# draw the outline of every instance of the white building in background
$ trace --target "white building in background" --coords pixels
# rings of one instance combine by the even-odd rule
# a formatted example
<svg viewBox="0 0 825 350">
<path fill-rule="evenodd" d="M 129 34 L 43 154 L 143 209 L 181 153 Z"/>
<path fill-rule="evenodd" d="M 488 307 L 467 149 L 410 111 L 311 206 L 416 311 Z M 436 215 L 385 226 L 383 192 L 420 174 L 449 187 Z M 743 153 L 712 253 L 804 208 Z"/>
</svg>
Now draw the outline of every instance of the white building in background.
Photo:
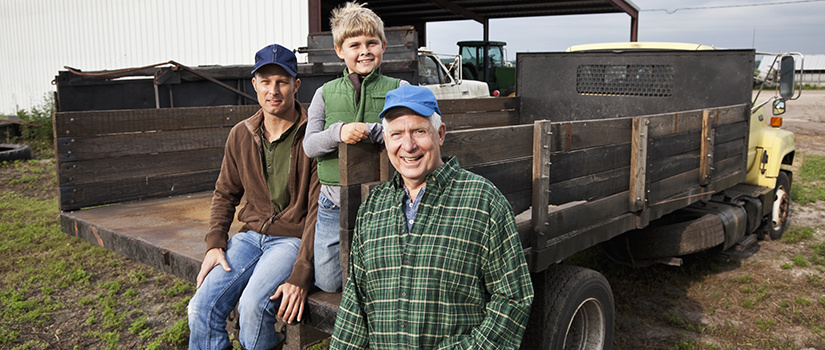
<svg viewBox="0 0 825 350">
<path fill-rule="evenodd" d="M 812 54 L 810 55 L 803 55 L 804 60 L 795 60 L 795 82 L 805 85 L 821 86 L 825 86 L 825 54 Z M 762 56 L 756 68 L 758 71 L 757 80 L 764 80 L 769 72 L 772 64 L 774 65 L 774 70 L 778 69 L 778 63 L 775 63 L 775 56 L 770 55 Z"/>
<path fill-rule="evenodd" d="M 145 66 L 173 60 L 187 66 L 214 65 L 253 64 L 255 51 L 269 44 L 278 43 L 292 49 L 305 46 L 309 26 L 307 1 L 277 0 L 145 0 L 123 1 L 97 0 L 3 0 L 0 4 L 0 91 L 0 116 L 42 104 L 45 95 L 56 91 L 51 81 L 66 66 L 85 71 L 106 70 Z"/>
</svg>

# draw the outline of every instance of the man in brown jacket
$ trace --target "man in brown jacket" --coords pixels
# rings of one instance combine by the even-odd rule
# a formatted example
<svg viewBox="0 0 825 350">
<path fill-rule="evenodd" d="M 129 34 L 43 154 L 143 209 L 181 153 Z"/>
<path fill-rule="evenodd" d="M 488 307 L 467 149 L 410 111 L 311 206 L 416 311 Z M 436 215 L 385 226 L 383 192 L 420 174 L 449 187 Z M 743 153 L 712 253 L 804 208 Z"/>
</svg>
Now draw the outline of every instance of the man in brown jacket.
<svg viewBox="0 0 825 350">
<path fill-rule="evenodd" d="M 233 127 L 226 142 L 225 153 L 213 197 L 210 216 L 210 230 L 206 236 L 207 251 L 197 279 L 198 289 L 189 305 L 190 349 L 222 349 L 231 347 L 226 328 L 226 319 L 237 303 L 240 325 L 239 341 L 245 349 L 270 349 L 283 340 L 283 335 L 275 332 L 276 315 L 289 323 L 301 320 L 307 293 L 313 277 L 313 245 L 319 188 L 315 160 L 307 157 L 301 148 L 307 120 L 306 112 L 294 98 L 301 82 L 297 77 L 297 59 L 290 50 L 276 44 L 265 47 L 257 52 L 252 81 L 261 108 L 257 113 Z M 243 196 L 246 203 L 238 213 L 238 218 L 245 226 L 229 240 L 228 231 Z"/>
</svg>

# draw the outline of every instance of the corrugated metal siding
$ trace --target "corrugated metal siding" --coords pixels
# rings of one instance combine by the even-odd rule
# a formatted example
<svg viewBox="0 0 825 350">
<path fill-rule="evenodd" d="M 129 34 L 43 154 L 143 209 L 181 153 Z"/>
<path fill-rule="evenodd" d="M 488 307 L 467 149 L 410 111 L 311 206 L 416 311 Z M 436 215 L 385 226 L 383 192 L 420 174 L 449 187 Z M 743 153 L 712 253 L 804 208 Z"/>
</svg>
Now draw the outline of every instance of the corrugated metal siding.
<svg viewBox="0 0 825 350">
<path fill-rule="evenodd" d="M 143 66 L 174 60 L 188 66 L 211 65 L 252 64 L 255 51 L 275 41 L 291 49 L 306 45 L 308 30 L 308 2 L 304 0 L 143 0 L 121 1 L 97 0 L 5 0 L 0 3 L 0 53 L 2 60 L 0 67 L 0 114 L 13 113 L 18 109 L 27 109 L 42 102 L 44 94 L 54 91 L 51 82 L 64 65 L 87 71 Z"/>
<path fill-rule="evenodd" d="M 797 73 L 794 80 L 803 84 L 808 84 L 820 86 L 825 85 L 825 54 L 813 54 L 809 55 L 803 55 L 804 59 L 801 61 L 797 59 L 795 62 L 795 69 Z M 769 70 L 775 56 L 763 56 L 757 69 L 760 71 L 760 76 L 763 77 Z M 803 70 L 801 77 L 800 78 L 799 70 Z"/>
</svg>

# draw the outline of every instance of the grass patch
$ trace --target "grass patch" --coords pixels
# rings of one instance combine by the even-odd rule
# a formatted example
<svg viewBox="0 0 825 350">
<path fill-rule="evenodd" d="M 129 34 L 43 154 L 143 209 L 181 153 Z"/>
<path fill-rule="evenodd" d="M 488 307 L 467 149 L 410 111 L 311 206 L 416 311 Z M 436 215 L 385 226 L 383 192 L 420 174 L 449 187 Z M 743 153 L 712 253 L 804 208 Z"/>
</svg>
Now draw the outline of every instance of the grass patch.
<svg viewBox="0 0 825 350">
<path fill-rule="evenodd" d="M 810 227 L 798 227 L 792 226 L 785 232 L 783 236 L 782 241 L 789 244 L 798 243 L 798 242 L 812 238 L 816 228 Z"/>
<path fill-rule="evenodd" d="M 793 263 L 797 266 L 804 267 L 810 267 L 810 264 L 803 255 L 797 255 L 792 258 Z"/>
<path fill-rule="evenodd" d="M 819 200 L 825 200 L 825 156 L 806 154 L 803 159 L 800 169 L 795 175 L 791 193 L 792 200 L 802 205 L 813 203 Z"/>
<path fill-rule="evenodd" d="M 184 281 L 169 276 L 61 232 L 57 202 L 54 159 L 7 162 L 0 163 L 0 178 L 16 180 L 17 184 L 5 183 L 0 194 L 0 252 L 4 257 L 0 262 L 0 318 L 0 349 L 30 349 L 53 348 L 57 346 L 53 325 L 60 320 L 59 344 L 83 344 L 84 348 L 107 349 L 132 348 L 145 348 L 152 343 L 159 349 L 179 348 L 189 334 L 185 319 L 186 308 L 175 305 L 185 305 L 192 293 L 192 287 Z M 148 321 L 142 310 L 156 310 L 154 317 L 163 321 L 156 324 Z M 185 322 L 171 326 L 163 320 L 181 318 L 182 313 Z"/>
</svg>

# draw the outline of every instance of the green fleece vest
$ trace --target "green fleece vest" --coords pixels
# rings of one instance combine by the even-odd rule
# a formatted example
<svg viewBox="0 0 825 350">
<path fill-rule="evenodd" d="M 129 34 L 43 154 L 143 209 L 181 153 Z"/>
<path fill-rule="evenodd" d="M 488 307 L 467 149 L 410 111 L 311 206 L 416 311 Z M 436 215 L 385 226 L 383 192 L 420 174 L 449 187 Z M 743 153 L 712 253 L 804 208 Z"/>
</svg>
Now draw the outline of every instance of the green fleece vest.
<svg viewBox="0 0 825 350">
<path fill-rule="evenodd" d="M 344 76 L 324 84 L 323 89 L 323 96 L 325 104 L 325 130 L 338 121 L 349 123 L 353 122 L 380 123 L 379 114 L 383 110 L 386 93 L 399 86 L 400 79 L 383 76 L 375 70 L 363 79 L 360 94 L 360 100 L 356 102 L 354 87 L 348 77 L 345 69 Z M 320 182 L 325 185 L 339 185 L 339 173 L 338 150 L 318 158 L 318 166 L 317 173 Z"/>
</svg>

